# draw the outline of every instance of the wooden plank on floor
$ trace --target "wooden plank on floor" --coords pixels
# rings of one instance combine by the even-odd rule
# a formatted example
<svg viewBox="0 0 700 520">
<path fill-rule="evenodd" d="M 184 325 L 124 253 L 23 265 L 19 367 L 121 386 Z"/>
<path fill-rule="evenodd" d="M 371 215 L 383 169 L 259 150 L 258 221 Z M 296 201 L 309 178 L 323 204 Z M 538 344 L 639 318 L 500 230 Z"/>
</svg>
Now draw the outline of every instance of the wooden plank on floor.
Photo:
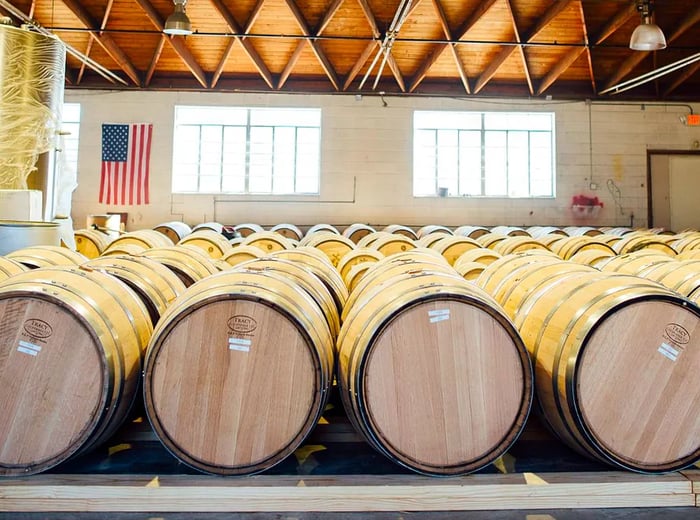
<svg viewBox="0 0 700 520">
<path fill-rule="evenodd" d="M 385 476 L 293 476 L 260 476 L 245 478 L 227 478 L 185 475 L 163 476 L 115 475 L 45 475 L 0 481 L 0 511 L 25 512 L 63 511 L 108 512 L 268 512 L 303 511 L 420 511 L 648 507 L 694 506 L 696 501 L 690 480 L 679 473 L 655 476 L 616 472 L 592 472 L 588 473 L 527 473 L 498 475 L 490 474 L 444 479 L 407 475 Z"/>
<path fill-rule="evenodd" d="M 679 472 L 684 476 L 692 483 L 692 490 L 696 497 L 696 507 L 700 507 L 700 469 L 690 469 Z"/>
</svg>

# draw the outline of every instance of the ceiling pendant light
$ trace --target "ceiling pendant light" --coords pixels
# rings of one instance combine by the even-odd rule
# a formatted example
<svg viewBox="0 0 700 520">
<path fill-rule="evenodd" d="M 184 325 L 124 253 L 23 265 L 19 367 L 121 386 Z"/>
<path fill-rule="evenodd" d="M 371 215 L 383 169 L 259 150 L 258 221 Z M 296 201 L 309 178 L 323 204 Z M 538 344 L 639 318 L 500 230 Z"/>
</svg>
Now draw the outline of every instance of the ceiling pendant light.
<svg viewBox="0 0 700 520">
<path fill-rule="evenodd" d="M 637 9 L 641 15 L 641 23 L 633 32 L 629 45 L 631 49 L 639 51 L 651 51 L 664 49 L 667 45 L 665 37 L 662 30 L 657 25 L 652 22 L 653 3 L 652 0 L 637 0 Z"/>
<path fill-rule="evenodd" d="M 174 0 L 174 11 L 167 19 L 163 31 L 165 34 L 172 35 L 189 35 L 193 33 L 191 23 L 185 12 L 185 5 L 188 0 Z"/>
</svg>

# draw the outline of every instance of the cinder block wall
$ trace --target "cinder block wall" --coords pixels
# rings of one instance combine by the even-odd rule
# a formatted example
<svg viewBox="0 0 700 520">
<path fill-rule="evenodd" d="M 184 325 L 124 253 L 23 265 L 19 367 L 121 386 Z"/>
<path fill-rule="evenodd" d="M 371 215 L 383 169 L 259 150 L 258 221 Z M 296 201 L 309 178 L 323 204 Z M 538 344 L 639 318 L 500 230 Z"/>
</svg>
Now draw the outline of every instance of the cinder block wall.
<svg viewBox="0 0 700 520">
<path fill-rule="evenodd" d="M 83 227 L 87 215 L 112 211 L 129 212 L 129 230 L 152 226 L 167 220 L 183 220 L 191 224 L 212 220 L 227 224 L 251 222 L 267 225 L 283 222 L 305 225 L 319 222 L 422 225 L 430 223 L 449 225 L 549 225 L 646 226 L 647 204 L 646 171 L 647 149 L 691 150 L 693 141 L 700 139 L 700 129 L 684 126 L 678 119 L 689 112 L 685 107 L 648 104 L 606 105 L 581 102 L 509 100 L 472 100 L 445 98 L 417 98 L 385 97 L 388 106 L 383 107 L 379 96 L 365 95 L 359 100 L 353 95 L 316 95 L 77 91 L 66 91 L 66 101 L 82 104 L 78 177 L 79 185 L 74 193 L 72 214 L 76 227 Z M 283 197 L 171 194 L 172 138 L 176 104 L 242 106 L 317 107 L 322 109 L 321 192 L 317 197 Z M 413 198 L 412 193 L 412 111 L 420 110 L 552 111 L 556 113 L 556 198 L 547 199 L 439 198 Z M 151 203 L 146 206 L 110 206 L 98 204 L 101 149 L 101 124 L 105 122 L 150 122 L 155 125 L 151 167 Z M 573 194 L 597 195 L 606 205 L 595 220 L 574 219 L 569 208 Z M 606 184 L 610 178 L 619 190 L 621 208 L 616 206 Z M 589 189 L 591 179 L 600 186 L 596 192 Z"/>
</svg>

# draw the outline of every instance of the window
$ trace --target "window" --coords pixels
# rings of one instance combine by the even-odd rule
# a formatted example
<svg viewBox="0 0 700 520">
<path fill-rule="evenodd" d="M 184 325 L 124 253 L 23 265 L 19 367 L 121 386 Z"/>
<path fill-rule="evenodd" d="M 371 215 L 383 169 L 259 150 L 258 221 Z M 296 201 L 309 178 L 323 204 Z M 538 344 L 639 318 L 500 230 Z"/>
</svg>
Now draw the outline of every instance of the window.
<svg viewBox="0 0 700 520">
<path fill-rule="evenodd" d="M 319 194 L 321 109 L 255 108 L 176 106 L 175 116 L 172 191 L 179 193 L 196 193 Z"/>
<path fill-rule="evenodd" d="M 414 196 L 433 196 L 446 194 L 450 196 L 528 197 L 554 197 L 554 113 L 457 112 L 415 111 L 414 116 L 414 137 L 413 188 Z"/>
<path fill-rule="evenodd" d="M 65 168 L 72 172 L 77 172 L 78 166 L 78 159 L 79 137 L 81 108 L 79 103 L 63 103 L 61 130 L 66 133 L 62 136 L 62 146 L 58 146 L 63 150 L 63 163 Z"/>
</svg>

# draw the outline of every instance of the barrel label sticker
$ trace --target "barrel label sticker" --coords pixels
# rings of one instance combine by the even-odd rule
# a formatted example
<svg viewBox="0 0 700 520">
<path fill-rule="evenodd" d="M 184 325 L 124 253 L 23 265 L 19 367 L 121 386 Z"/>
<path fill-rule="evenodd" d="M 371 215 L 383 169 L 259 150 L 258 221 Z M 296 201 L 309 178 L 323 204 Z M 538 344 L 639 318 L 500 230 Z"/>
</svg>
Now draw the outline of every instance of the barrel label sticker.
<svg viewBox="0 0 700 520">
<path fill-rule="evenodd" d="M 436 323 L 442 321 L 449 320 L 450 316 L 450 309 L 441 309 L 439 310 L 433 310 L 428 312 L 429 319 L 430 323 Z"/>
<path fill-rule="evenodd" d="M 241 335 L 248 335 L 257 329 L 257 321 L 253 317 L 244 315 L 236 315 L 228 319 L 227 324 L 231 333 Z"/>
<path fill-rule="evenodd" d="M 684 327 L 679 324 L 675 323 L 669 323 L 664 330 L 664 336 L 674 343 L 681 345 L 687 344 L 690 340 L 690 335 L 688 331 Z"/>
<path fill-rule="evenodd" d="M 661 345 L 657 351 L 669 359 L 675 362 L 680 354 L 680 352 L 671 346 L 664 342 L 663 341 Z"/>
<path fill-rule="evenodd" d="M 19 340 L 19 345 L 17 349 L 19 352 L 33 356 L 37 356 L 42 349 L 42 347 L 26 341 Z"/>
<path fill-rule="evenodd" d="M 230 337 L 228 341 L 229 349 L 242 352 L 249 352 L 252 341 L 248 339 L 236 338 Z"/>
</svg>

